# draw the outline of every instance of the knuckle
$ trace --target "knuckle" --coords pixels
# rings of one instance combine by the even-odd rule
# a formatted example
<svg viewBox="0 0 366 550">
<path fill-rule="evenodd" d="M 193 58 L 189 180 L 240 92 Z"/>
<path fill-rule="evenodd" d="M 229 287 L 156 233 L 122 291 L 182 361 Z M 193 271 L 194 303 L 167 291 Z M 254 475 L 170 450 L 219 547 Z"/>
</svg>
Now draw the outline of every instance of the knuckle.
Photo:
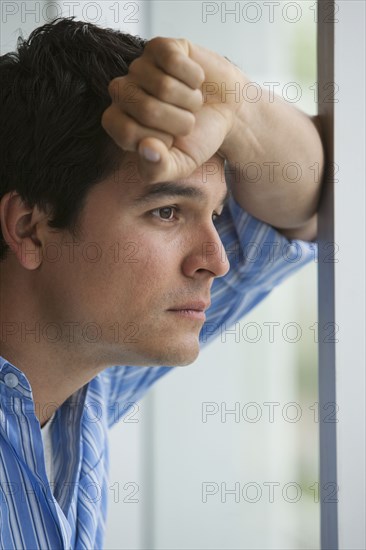
<svg viewBox="0 0 366 550">
<path fill-rule="evenodd" d="M 114 131 L 115 125 L 115 121 L 119 114 L 116 107 L 112 104 L 102 113 L 101 122 L 101 124 L 104 129 L 111 135 Z"/>
<path fill-rule="evenodd" d="M 112 100 L 118 102 L 121 95 L 122 86 L 123 80 L 122 82 L 121 77 L 117 77 L 110 81 L 108 85 L 108 91 L 110 95 L 112 98 Z"/>
<path fill-rule="evenodd" d="M 148 99 L 145 99 L 139 106 L 139 114 L 142 119 L 143 119 L 144 123 L 151 123 L 155 118 L 155 112 L 156 110 L 152 101 Z"/>
<path fill-rule="evenodd" d="M 139 71 L 143 62 L 144 61 L 142 57 L 137 57 L 139 58 L 136 58 L 130 63 L 128 67 L 128 71 L 129 73 L 138 74 Z"/>
<path fill-rule="evenodd" d="M 193 46 L 193 44 L 191 40 L 187 39 L 179 39 L 182 40 L 183 44 L 185 44 L 187 50 L 190 51 L 191 51 L 191 50 Z"/>
<path fill-rule="evenodd" d="M 105 131 L 109 131 L 109 108 L 107 108 L 103 113 L 101 119 L 101 125 L 104 129 Z"/>
<path fill-rule="evenodd" d="M 180 39 L 176 39 L 176 42 L 181 45 L 180 46 L 182 51 L 183 52 L 187 55 L 189 55 L 189 52 L 191 52 L 193 47 L 193 43 L 189 40 L 184 38 Z"/>
<path fill-rule="evenodd" d="M 163 57 L 164 61 L 163 61 L 165 69 L 170 72 L 173 72 L 176 67 L 181 63 L 182 59 L 182 58 L 181 54 L 177 53 L 176 51 L 172 51 L 170 50 L 165 53 Z"/>
<path fill-rule="evenodd" d="M 174 88 L 174 84 L 173 80 L 169 77 L 165 76 L 160 79 L 160 80 L 157 85 L 157 94 L 160 99 L 167 101 L 171 98 Z"/>
<path fill-rule="evenodd" d="M 138 65 L 140 61 L 140 58 L 136 58 L 132 60 L 129 65 L 128 68 L 129 71 L 133 71 L 136 67 L 136 65 Z"/>
<path fill-rule="evenodd" d="M 136 82 L 131 81 L 126 83 L 123 89 L 123 96 L 120 98 L 122 99 L 124 103 L 135 103 L 139 101 L 140 92 L 140 88 Z"/>
<path fill-rule="evenodd" d="M 119 141 L 123 147 L 130 149 L 134 149 L 136 146 L 136 126 L 134 122 L 126 118 L 123 123 L 120 137 Z"/>
<path fill-rule="evenodd" d="M 145 50 L 149 51 L 156 48 L 159 48 L 170 42 L 170 39 L 165 37 L 157 36 L 148 41 L 145 46 Z"/>
</svg>

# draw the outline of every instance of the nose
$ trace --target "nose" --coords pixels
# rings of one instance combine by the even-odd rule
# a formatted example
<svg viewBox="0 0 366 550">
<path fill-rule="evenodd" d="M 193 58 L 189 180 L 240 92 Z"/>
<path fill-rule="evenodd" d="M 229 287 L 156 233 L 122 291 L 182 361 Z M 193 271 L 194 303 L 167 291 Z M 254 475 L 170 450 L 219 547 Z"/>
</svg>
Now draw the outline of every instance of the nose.
<svg viewBox="0 0 366 550">
<path fill-rule="evenodd" d="M 228 273 L 230 266 L 224 246 L 215 227 L 205 228 L 201 226 L 196 228 L 189 254 L 185 258 L 183 262 L 183 271 L 186 276 L 195 277 L 197 272 L 201 272 L 210 273 L 212 277 L 222 277 Z"/>
</svg>

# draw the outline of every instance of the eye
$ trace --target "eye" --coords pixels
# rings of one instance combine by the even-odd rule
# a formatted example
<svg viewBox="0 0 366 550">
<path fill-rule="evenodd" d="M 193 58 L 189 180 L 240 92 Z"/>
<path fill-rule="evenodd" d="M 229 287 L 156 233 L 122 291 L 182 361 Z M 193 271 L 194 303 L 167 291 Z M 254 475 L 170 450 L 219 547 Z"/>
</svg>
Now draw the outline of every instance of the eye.
<svg viewBox="0 0 366 550">
<path fill-rule="evenodd" d="M 180 211 L 179 207 L 175 206 L 165 206 L 152 210 L 151 213 L 152 215 L 159 218 L 161 220 L 167 222 L 172 222 L 176 220 L 177 218 L 172 214 L 176 213 L 176 214 L 180 212 Z M 214 222 L 221 216 L 221 212 L 220 214 L 215 211 L 214 211 L 212 215 L 212 221 Z"/>
<path fill-rule="evenodd" d="M 171 217 L 171 213 L 173 212 L 177 212 L 178 208 L 174 206 L 166 206 L 164 207 L 158 208 L 154 210 L 151 212 L 153 215 L 158 217 L 166 221 L 172 221 L 175 219 Z"/>
</svg>

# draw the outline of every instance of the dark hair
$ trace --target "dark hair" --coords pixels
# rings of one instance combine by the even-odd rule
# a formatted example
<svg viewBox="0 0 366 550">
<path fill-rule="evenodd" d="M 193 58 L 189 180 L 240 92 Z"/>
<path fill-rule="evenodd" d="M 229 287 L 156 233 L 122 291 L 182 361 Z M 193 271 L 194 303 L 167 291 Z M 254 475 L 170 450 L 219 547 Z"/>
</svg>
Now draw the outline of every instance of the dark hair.
<svg viewBox="0 0 366 550">
<path fill-rule="evenodd" d="M 49 209 L 51 218 L 48 225 L 54 228 L 67 228 L 75 237 L 78 218 L 83 208 L 87 194 L 91 187 L 111 175 L 122 159 L 123 152 L 101 126 L 102 113 L 112 103 L 107 86 L 114 77 L 127 75 L 129 64 L 142 54 L 147 40 L 115 30 L 80 21 L 74 21 L 75 16 L 64 18 L 60 17 L 34 30 L 26 41 L 18 36 L 17 51 L 0 56 L 1 101 L 0 106 L 1 135 L 0 142 L 0 198 L 14 189 L 30 207 L 36 205 L 45 212 Z M 0 261 L 6 258 L 9 248 L 5 241 L 0 228 Z"/>
</svg>

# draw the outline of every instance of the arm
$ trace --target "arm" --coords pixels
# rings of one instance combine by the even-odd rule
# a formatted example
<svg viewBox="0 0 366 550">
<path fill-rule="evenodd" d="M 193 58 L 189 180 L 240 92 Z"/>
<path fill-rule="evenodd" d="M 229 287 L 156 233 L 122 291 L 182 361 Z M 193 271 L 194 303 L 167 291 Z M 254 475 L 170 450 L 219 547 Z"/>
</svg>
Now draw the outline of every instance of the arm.
<svg viewBox="0 0 366 550">
<path fill-rule="evenodd" d="M 324 167 L 324 154 L 319 132 L 319 117 L 309 117 L 290 104 L 275 96 L 270 99 L 263 89 L 261 99 L 255 103 L 243 102 L 237 112 L 232 130 L 221 146 L 220 151 L 226 159 L 233 174 L 231 178 L 231 189 L 238 203 L 254 216 L 273 226 L 286 236 L 293 239 L 314 240 L 317 234 L 317 208 L 321 191 L 321 185 Z"/>
<path fill-rule="evenodd" d="M 240 93 L 249 80 L 234 64 L 220 55 L 186 40 L 156 37 L 148 42 L 142 56 L 131 63 L 128 75 L 111 80 L 109 91 L 113 101 L 103 114 L 102 126 L 123 150 L 138 152 L 138 169 L 143 179 L 151 182 L 177 180 L 188 176 L 219 152 L 233 168 L 238 164 L 240 174 L 247 163 L 255 163 L 261 171 L 261 179 L 255 184 L 241 175 L 232 185 L 232 192 L 238 203 L 252 215 L 281 230 L 286 237 L 312 240 L 316 235 L 316 212 L 320 193 L 321 175 L 314 180 L 314 167 L 318 164 L 318 174 L 323 172 L 323 153 L 318 131 L 312 119 L 277 97 L 272 102 L 262 94 L 262 99 L 256 103 L 245 101 L 245 94 Z M 135 101 L 129 103 L 123 100 L 131 86 L 136 86 Z M 287 163 L 293 163 L 300 171 L 300 179 L 295 182 L 285 181 L 295 177 Z M 222 89 L 233 90 L 239 86 L 239 94 L 223 94 Z M 146 149 L 156 156 L 154 161 L 143 156 Z"/>
</svg>

